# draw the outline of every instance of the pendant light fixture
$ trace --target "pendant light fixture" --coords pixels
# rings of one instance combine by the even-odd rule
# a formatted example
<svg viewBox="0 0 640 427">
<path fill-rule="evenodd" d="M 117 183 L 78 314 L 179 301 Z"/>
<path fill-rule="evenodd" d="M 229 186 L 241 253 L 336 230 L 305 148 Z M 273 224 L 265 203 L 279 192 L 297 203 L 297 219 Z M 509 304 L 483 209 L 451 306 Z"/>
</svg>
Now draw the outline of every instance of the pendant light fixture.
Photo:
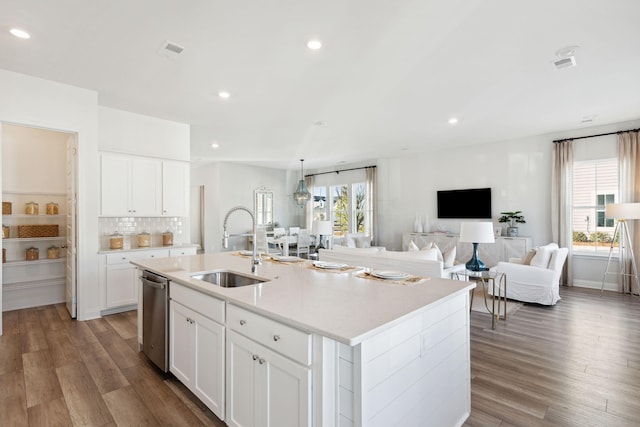
<svg viewBox="0 0 640 427">
<path fill-rule="evenodd" d="M 303 207 L 306 203 L 311 197 L 311 195 L 307 188 L 304 180 L 303 165 L 304 159 L 300 159 L 301 165 L 301 178 L 298 183 L 297 188 L 293 195 L 294 200 L 298 206 Z"/>
</svg>

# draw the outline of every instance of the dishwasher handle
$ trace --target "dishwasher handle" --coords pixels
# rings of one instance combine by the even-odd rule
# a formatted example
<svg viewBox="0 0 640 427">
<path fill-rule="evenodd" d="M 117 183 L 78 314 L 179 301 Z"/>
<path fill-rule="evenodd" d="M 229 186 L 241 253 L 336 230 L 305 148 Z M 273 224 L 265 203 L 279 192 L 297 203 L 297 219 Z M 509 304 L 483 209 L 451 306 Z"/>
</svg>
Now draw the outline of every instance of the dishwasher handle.
<svg viewBox="0 0 640 427">
<path fill-rule="evenodd" d="M 144 285 L 145 285 L 160 289 L 164 289 L 166 285 L 166 283 L 160 283 L 149 280 L 143 276 L 140 277 L 140 278 Z"/>
</svg>

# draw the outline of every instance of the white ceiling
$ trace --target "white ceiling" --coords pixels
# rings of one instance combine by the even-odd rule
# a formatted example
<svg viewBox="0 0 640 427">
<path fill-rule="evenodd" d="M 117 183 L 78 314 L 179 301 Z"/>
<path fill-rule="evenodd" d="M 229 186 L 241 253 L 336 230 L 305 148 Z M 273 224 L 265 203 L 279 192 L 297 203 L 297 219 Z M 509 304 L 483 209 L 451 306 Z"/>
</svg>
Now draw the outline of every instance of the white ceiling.
<svg viewBox="0 0 640 427">
<path fill-rule="evenodd" d="M 224 0 L 0 0 L 0 68 L 98 91 L 100 105 L 192 124 L 191 159 L 199 163 L 224 160 L 280 168 L 297 169 L 302 156 L 308 169 L 383 157 L 407 156 L 433 148 L 504 140 L 640 118 L 640 0 L 537 0 L 320 0 Z M 577 67 L 558 71 L 552 65 L 557 49 L 578 44 Z M 172 60 L 157 54 L 166 39 L 185 47 L 182 54 Z M 20 40 L 7 33 L 10 27 L 19 27 L 31 32 L 31 40 Z M 322 39 L 323 49 L 313 52 L 305 47 L 311 37 Z M 222 89 L 232 93 L 227 101 L 216 95 Z M 582 116 L 597 115 L 595 122 L 581 123 Z M 452 116 L 460 118 L 456 126 L 447 123 Z M 217 142 L 221 147 L 213 150 L 210 143 Z"/>
</svg>

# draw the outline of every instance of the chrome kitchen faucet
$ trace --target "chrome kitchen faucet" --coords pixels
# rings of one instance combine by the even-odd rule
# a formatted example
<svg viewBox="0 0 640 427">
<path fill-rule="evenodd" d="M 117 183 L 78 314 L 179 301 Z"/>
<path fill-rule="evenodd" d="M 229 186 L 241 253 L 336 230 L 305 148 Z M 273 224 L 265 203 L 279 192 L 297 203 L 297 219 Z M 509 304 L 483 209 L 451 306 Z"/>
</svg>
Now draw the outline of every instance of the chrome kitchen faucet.
<svg viewBox="0 0 640 427">
<path fill-rule="evenodd" d="M 251 236 L 252 240 L 252 249 L 251 272 L 256 274 L 257 270 L 257 266 L 262 264 L 262 261 L 257 252 L 256 243 L 256 220 L 253 211 L 243 206 L 237 206 L 230 209 L 225 216 L 223 226 L 223 240 L 222 244 L 225 249 L 227 249 L 229 245 L 229 237 L 240 236 Z M 243 233 L 230 235 L 227 230 L 227 222 L 230 215 L 234 212 L 240 210 L 245 211 L 251 216 L 252 222 L 252 234 Z"/>
</svg>

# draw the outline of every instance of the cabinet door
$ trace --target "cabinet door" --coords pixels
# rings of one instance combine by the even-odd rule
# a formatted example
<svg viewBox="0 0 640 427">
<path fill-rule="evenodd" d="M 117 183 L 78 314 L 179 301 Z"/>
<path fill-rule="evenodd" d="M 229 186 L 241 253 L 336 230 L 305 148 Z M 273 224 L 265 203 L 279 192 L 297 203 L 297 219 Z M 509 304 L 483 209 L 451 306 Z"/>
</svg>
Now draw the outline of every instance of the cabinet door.
<svg viewBox="0 0 640 427">
<path fill-rule="evenodd" d="M 102 154 L 101 159 L 101 214 L 105 216 L 128 216 L 130 213 L 129 200 L 129 161 L 126 157 L 112 155 Z"/>
<path fill-rule="evenodd" d="M 194 353 L 195 359 L 194 364 L 195 368 L 194 381 L 192 390 L 213 413 L 217 415 L 220 419 L 224 419 L 225 363 L 225 354 L 224 350 L 225 340 L 225 327 L 197 313 L 194 313 L 195 324 L 191 325 L 195 328 L 195 346 Z"/>
<path fill-rule="evenodd" d="M 118 264 L 114 265 L 110 265 L 106 267 L 106 302 L 107 308 L 111 308 L 133 304 L 137 304 L 138 299 L 137 278 L 137 268 L 130 264 Z"/>
<path fill-rule="evenodd" d="M 261 418 L 264 422 L 260 424 L 265 427 L 286 427 L 311 426 L 311 369 L 293 362 L 274 352 L 270 351 L 265 348 L 260 348 L 259 355 L 260 382 L 264 384 L 264 392 L 260 400 L 260 410 Z"/>
<path fill-rule="evenodd" d="M 192 385 L 194 376 L 195 327 L 194 329 L 192 322 L 196 322 L 193 318 L 193 311 L 172 300 L 170 302 L 170 317 L 169 321 L 170 371 L 184 384 L 190 389 Z"/>
<path fill-rule="evenodd" d="M 130 174 L 131 178 L 130 183 L 131 216 L 159 216 L 161 208 L 161 192 L 160 188 L 161 184 L 161 164 L 160 160 L 140 158 L 131 158 L 131 165 Z"/>
<path fill-rule="evenodd" d="M 256 376 L 258 355 L 256 351 L 257 344 L 232 331 L 227 332 L 227 370 L 226 392 L 227 398 L 226 423 L 233 427 L 249 427 L 258 425 L 257 400 L 262 391 L 258 390 Z"/>
<path fill-rule="evenodd" d="M 189 183 L 189 167 L 188 163 L 164 161 L 162 163 L 162 215 L 167 216 L 172 216 L 181 217 L 188 216 L 188 197 L 190 192 Z"/>
</svg>

